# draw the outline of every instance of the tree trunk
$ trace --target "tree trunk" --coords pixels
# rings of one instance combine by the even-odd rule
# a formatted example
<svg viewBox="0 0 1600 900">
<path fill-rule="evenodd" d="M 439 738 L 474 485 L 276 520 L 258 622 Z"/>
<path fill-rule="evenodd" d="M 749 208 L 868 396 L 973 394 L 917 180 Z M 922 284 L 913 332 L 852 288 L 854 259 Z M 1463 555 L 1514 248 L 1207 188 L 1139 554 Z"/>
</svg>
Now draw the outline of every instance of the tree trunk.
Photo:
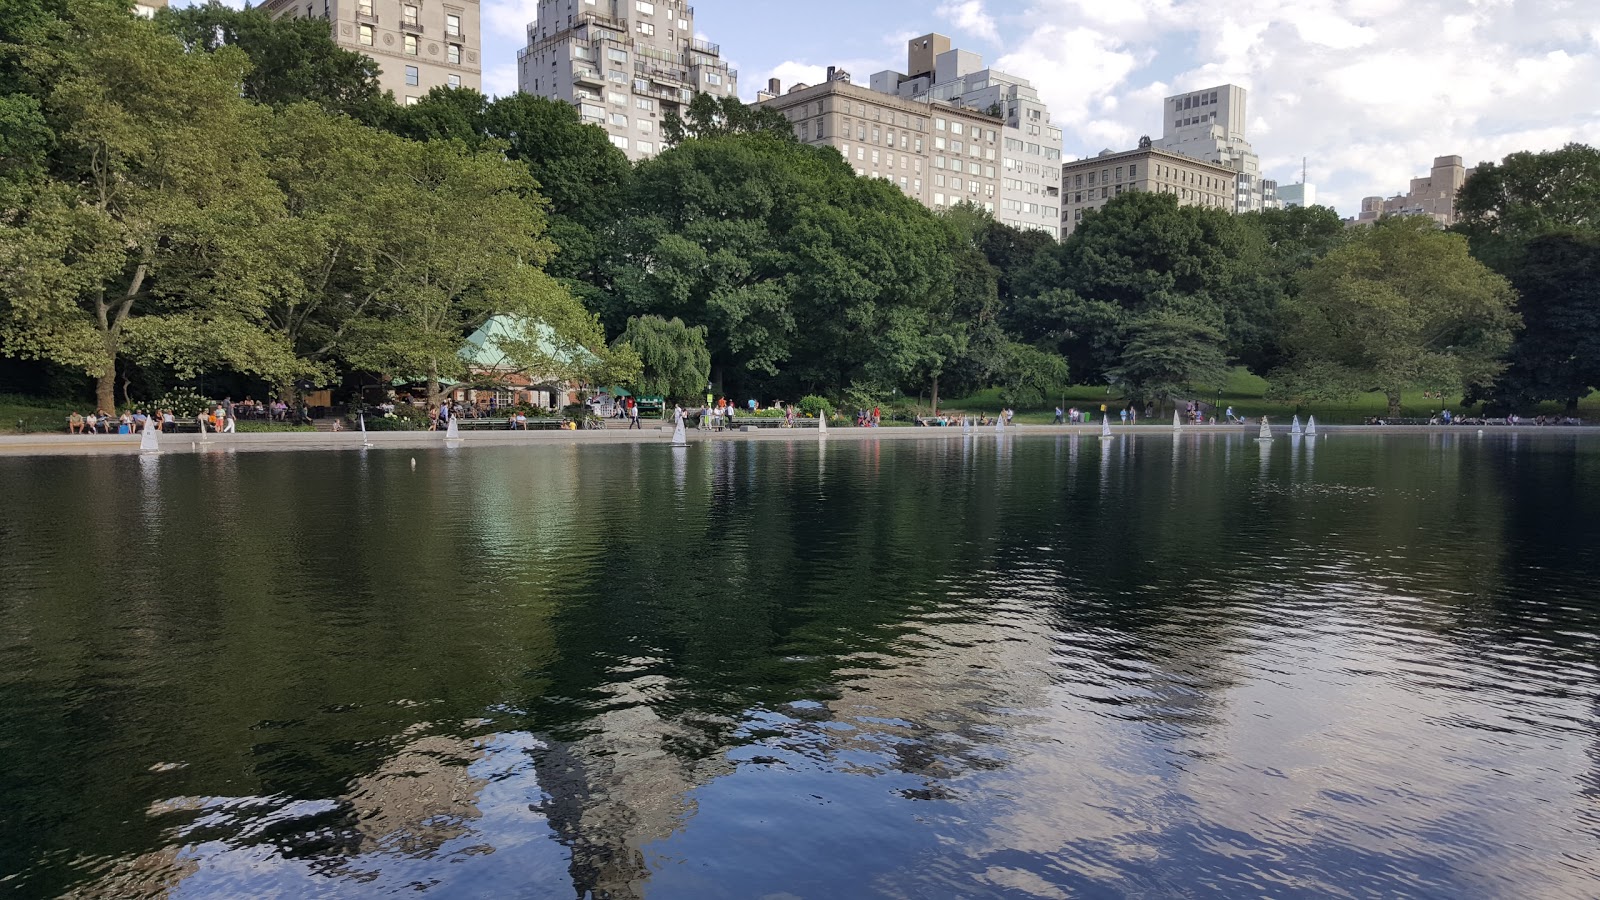
<svg viewBox="0 0 1600 900">
<path fill-rule="evenodd" d="M 1401 414 L 1401 395 L 1399 391 L 1392 390 L 1385 392 L 1388 404 L 1388 415 L 1391 417 L 1399 417 Z"/>
<path fill-rule="evenodd" d="M 1579 400 L 1577 397 L 1568 397 L 1565 406 L 1567 416 L 1572 417 L 1577 417 Z"/>
<path fill-rule="evenodd" d="M 936 417 L 938 415 L 939 403 L 939 377 L 935 374 L 932 378 L 931 395 L 931 415 Z"/>
<path fill-rule="evenodd" d="M 439 407 L 442 397 L 442 390 L 439 381 L 437 361 L 430 361 L 427 376 L 427 393 L 429 406 Z"/>
<path fill-rule="evenodd" d="M 115 393 L 115 377 L 114 364 L 97 376 L 96 382 L 97 409 L 110 413 L 116 412 Z"/>
</svg>

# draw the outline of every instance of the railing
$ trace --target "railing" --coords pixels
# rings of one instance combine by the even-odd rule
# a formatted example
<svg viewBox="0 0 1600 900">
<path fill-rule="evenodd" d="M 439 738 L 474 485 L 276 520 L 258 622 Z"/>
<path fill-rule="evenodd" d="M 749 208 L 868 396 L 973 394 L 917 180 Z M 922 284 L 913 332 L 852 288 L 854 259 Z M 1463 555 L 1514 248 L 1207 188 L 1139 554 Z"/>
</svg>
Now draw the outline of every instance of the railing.
<svg viewBox="0 0 1600 900">
<path fill-rule="evenodd" d="M 695 39 L 691 41 L 692 49 L 714 55 L 720 55 L 720 46 L 715 43 Z"/>
<path fill-rule="evenodd" d="M 419 22 L 413 21 L 402 21 L 399 26 L 401 31 L 420 34 L 424 33 L 424 28 Z"/>
</svg>

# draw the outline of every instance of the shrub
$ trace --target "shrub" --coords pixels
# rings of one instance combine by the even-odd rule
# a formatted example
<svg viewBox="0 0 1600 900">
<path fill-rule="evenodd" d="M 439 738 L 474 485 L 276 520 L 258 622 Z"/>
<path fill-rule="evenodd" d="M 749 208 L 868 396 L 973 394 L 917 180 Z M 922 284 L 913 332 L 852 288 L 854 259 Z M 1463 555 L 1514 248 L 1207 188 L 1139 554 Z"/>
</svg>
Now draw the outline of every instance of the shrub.
<svg viewBox="0 0 1600 900">
<path fill-rule="evenodd" d="M 205 398 L 192 389 L 179 387 L 169 391 L 149 404 L 150 409 L 157 411 L 170 410 L 178 420 L 192 420 L 203 410 L 215 408 L 216 402 Z"/>
<path fill-rule="evenodd" d="M 825 398 L 817 395 L 807 395 L 798 402 L 797 406 L 800 411 L 811 416 L 818 416 L 824 414 L 832 415 L 835 408 L 833 404 Z"/>
</svg>

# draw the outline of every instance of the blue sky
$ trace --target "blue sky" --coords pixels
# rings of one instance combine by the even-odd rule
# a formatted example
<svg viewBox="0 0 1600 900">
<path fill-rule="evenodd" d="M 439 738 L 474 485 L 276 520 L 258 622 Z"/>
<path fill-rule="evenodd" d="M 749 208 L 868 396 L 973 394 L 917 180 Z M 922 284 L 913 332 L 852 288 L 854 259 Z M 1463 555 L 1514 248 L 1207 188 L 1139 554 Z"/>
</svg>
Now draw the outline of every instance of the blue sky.
<svg viewBox="0 0 1600 900">
<path fill-rule="evenodd" d="M 1031 80 L 1049 104 L 1069 158 L 1131 147 L 1141 134 L 1159 135 L 1162 97 L 1227 82 L 1248 88 L 1249 135 L 1267 176 L 1285 184 L 1297 181 L 1304 156 L 1321 201 L 1351 216 L 1364 196 L 1400 193 L 1440 155 L 1461 155 L 1469 166 L 1522 149 L 1551 149 L 1573 140 L 1600 145 L 1600 110 L 1593 93 L 1600 80 L 1600 3 L 1595 0 L 1143 0 L 799 0 L 695 0 L 696 26 L 740 71 L 741 93 L 749 100 L 768 77 L 816 82 L 827 65 L 842 65 L 862 82 L 876 70 L 904 67 L 904 40 L 936 30 L 999 68 Z M 537 0 L 482 0 L 484 91 L 495 95 L 516 90 L 515 61 Z"/>
</svg>

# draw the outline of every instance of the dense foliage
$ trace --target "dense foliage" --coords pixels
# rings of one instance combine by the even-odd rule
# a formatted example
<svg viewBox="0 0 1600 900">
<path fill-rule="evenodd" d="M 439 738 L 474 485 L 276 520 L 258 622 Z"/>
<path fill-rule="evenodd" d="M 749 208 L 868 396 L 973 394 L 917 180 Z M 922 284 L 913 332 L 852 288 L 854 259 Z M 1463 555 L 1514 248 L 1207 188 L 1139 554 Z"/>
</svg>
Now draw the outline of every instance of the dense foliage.
<svg viewBox="0 0 1600 900">
<path fill-rule="evenodd" d="M 1409 221 L 1349 230 L 1330 208 L 1293 209 L 1238 216 L 1179 204 L 1172 195 L 1128 192 L 1087 214 L 1067 241 L 1011 228 L 971 205 L 929 212 L 889 182 L 859 177 L 835 150 L 798 144 L 781 113 L 702 95 L 662 123 L 667 152 L 635 166 L 570 105 L 521 94 L 492 100 L 473 90 L 440 88 L 405 108 L 379 90 L 373 61 L 333 45 L 324 25 L 210 3 L 138 20 L 118 0 L 13 0 L 0 22 L 0 354 L 43 362 L 42 383 L 70 370 L 89 377 L 100 406 L 156 396 L 201 377 L 241 379 L 286 396 L 302 384 L 352 387 L 396 378 L 438 384 L 467 376 L 457 352 L 466 334 L 500 313 L 545 323 L 539 338 L 508 348 L 523 371 L 695 400 L 710 381 L 719 394 L 768 400 L 807 396 L 870 406 L 899 392 L 937 407 L 941 397 L 997 387 L 1007 405 L 1042 405 L 1068 381 L 1117 383 L 1126 397 L 1158 406 L 1214 390 L 1238 364 L 1271 378 L 1277 395 L 1311 400 L 1367 389 L 1465 391 L 1507 406 L 1580 397 L 1599 382 L 1600 153 L 1580 145 L 1480 166 L 1460 196 L 1462 239 Z"/>
</svg>

